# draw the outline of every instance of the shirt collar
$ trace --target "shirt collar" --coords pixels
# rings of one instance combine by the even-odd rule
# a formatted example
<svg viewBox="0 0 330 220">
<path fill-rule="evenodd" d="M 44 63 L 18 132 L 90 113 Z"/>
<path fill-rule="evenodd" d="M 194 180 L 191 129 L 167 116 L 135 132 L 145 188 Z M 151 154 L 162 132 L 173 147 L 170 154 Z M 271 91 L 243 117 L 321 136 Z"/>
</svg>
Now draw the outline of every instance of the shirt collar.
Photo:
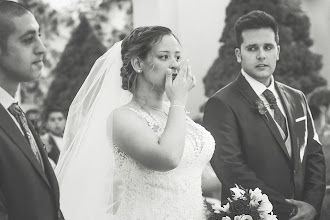
<svg viewBox="0 0 330 220">
<path fill-rule="evenodd" d="M 242 69 L 241 72 L 244 77 L 248 82 L 252 88 L 258 96 L 261 96 L 263 92 L 267 89 L 269 89 L 273 94 L 277 94 L 275 88 L 274 78 L 272 74 L 271 79 L 271 84 L 267 87 L 263 84 L 255 79 L 249 75 Z"/>
<path fill-rule="evenodd" d="M 2 88 L 0 86 L 0 105 L 1 103 L 3 107 L 7 110 L 13 103 L 17 103 L 17 100 L 14 98 L 6 91 Z"/>
</svg>

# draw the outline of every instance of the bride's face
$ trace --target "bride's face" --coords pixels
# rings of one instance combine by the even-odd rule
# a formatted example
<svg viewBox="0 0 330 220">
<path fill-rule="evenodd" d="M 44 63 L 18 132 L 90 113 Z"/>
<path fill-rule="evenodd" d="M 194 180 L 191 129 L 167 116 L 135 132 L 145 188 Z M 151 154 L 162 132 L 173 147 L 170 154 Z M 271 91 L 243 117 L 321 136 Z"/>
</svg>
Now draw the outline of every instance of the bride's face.
<svg viewBox="0 0 330 220">
<path fill-rule="evenodd" d="M 167 72 L 171 72 L 174 77 L 176 76 L 179 70 L 179 64 L 181 60 L 181 45 L 173 35 L 165 35 L 159 42 L 154 45 L 152 49 L 149 53 L 146 59 L 141 62 L 141 66 L 143 73 L 143 77 L 146 82 L 155 89 L 164 90 L 165 88 L 165 80 Z"/>
</svg>

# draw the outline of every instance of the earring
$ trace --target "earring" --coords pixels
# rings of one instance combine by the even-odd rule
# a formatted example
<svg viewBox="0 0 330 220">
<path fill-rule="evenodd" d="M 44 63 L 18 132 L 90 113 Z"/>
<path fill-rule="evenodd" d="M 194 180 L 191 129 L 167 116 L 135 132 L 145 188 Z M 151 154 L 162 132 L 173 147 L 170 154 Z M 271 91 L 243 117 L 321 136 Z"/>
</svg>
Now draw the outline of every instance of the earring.
<svg viewBox="0 0 330 220">
<path fill-rule="evenodd" d="M 136 71 L 139 73 L 141 73 L 143 71 L 140 69 Z"/>
</svg>

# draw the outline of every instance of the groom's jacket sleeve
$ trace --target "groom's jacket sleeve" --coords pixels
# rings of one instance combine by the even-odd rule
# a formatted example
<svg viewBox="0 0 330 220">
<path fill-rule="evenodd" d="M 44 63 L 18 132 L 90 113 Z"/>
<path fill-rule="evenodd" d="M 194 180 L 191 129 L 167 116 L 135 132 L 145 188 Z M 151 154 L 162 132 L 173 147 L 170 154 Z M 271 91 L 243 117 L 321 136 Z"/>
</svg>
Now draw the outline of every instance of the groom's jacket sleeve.
<svg viewBox="0 0 330 220">
<path fill-rule="evenodd" d="M 274 209 L 281 210 L 281 219 L 288 219 L 292 211 L 293 207 L 285 202 L 285 198 L 276 191 L 268 187 L 262 180 L 258 179 L 254 171 L 247 166 L 243 156 L 243 151 L 240 139 L 240 132 L 237 119 L 230 106 L 221 100 L 215 97 L 211 97 L 208 101 L 205 107 L 203 122 L 203 124 L 207 130 L 209 130 L 215 139 L 216 147 L 214 154 L 211 160 L 211 164 L 216 174 L 223 185 L 222 190 L 222 200 L 224 200 L 230 196 L 229 188 L 230 188 L 237 184 L 249 189 L 260 188 L 263 193 L 267 194 L 274 207 Z M 260 166 L 264 166 L 261 163 Z"/>
<path fill-rule="evenodd" d="M 314 206 L 319 213 L 320 211 L 325 191 L 325 164 L 324 157 L 321 144 L 319 141 L 314 125 L 313 121 L 306 99 L 303 93 L 301 93 L 303 97 L 303 104 L 306 108 L 308 113 L 307 116 L 307 125 L 308 133 L 306 149 L 304 157 L 305 163 L 304 187 L 304 191 L 302 200 Z"/>
</svg>

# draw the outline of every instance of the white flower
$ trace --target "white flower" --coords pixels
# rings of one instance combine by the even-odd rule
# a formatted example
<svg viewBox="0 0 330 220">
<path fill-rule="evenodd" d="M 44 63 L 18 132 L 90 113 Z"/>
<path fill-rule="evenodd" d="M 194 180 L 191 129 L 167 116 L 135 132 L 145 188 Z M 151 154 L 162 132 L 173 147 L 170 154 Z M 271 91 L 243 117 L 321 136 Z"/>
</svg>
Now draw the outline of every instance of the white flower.
<svg viewBox="0 0 330 220">
<path fill-rule="evenodd" d="M 221 203 L 219 202 L 213 202 L 212 207 L 214 210 L 219 210 L 223 207 L 221 207 Z"/>
<path fill-rule="evenodd" d="M 230 217 L 226 216 L 221 218 L 223 219 L 221 220 L 231 220 Z"/>
<path fill-rule="evenodd" d="M 276 214 L 275 216 L 272 212 L 269 216 L 268 214 L 268 218 L 265 220 L 278 220 Z"/>
<path fill-rule="evenodd" d="M 263 199 L 262 196 L 263 195 L 260 189 L 258 188 L 254 189 L 256 190 L 251 190 L 250 188 L 249 192 L 251 200 L 257 201 L 261 201 Z"/>
<path fill-rule="evenodd" d="M 260 217 L 265 220 L 267 215 L 272 212 L 273 208 L 273 207 L 269 200 L 267 195 L 266 194 L 262 194 L 261 190 L 258 188 L 254 189 L 256 190 L 249 190 L 250 198 L 251 198 L 250 202 L 250 206 L 252 207 L 256 207 L 259 213 L 260 213 Z"/>
<path fill-rule="evenodd" d="M 230 204 L 228 203 L 222 206 L 221 205 L 220 203 L 214 203 L 212 206 L 212 207 L 215 211 L 219 211 L 228 213 L 229 212 Z"/>
<path fill-rule="evenodd" d="M 251 189 L 249 190 L 250 198 L 251 199 L 250 202 L 250 206 L 255 208 L 258 207 L 261 202 L 263 198 L 263 195 L 260 189 L 258 188 L 254 189 L 256 190 L 251 190 Z"/>
<path fill-rule="evenodd" d="M 257 209 L 260 214 L 264 213 L 268 213 L 267 214 L 272 212 L 273 208 L 273 206 L 269 200 L 267 195 L 264 194 L 263 193 L 261 202 L 258 208 Z"/>
<path fill-rule="evenodd" d="M 228 213 L 229 213 L 230 204 L 228 203 L 224 205 L 223 204 L 221 211 Z"/>
<path fill-rule="evenodd" d="M 253 220 L 253 218 L 249 215 L 241 215 L 240 216 L 236 216 L 235 215 L 234 220 Z"/>
<path fill-rule="evenodd" d="M 231 193 L 232 191 L 232 196 L 233 200 L 238 200 L 236 199 L 244 198 L 245 191 L 239 188 L 237 184 L 234 184 L 237 186 L 233 188 L 230 188 Z"/>
<path fill-rule="evenodd" d="M 278 220 L 276 214 L 275 216 L 272 212 L 271 214 L 266 214 L 260 215 L 261 219 L 262 220 Z"/>
</svg>

